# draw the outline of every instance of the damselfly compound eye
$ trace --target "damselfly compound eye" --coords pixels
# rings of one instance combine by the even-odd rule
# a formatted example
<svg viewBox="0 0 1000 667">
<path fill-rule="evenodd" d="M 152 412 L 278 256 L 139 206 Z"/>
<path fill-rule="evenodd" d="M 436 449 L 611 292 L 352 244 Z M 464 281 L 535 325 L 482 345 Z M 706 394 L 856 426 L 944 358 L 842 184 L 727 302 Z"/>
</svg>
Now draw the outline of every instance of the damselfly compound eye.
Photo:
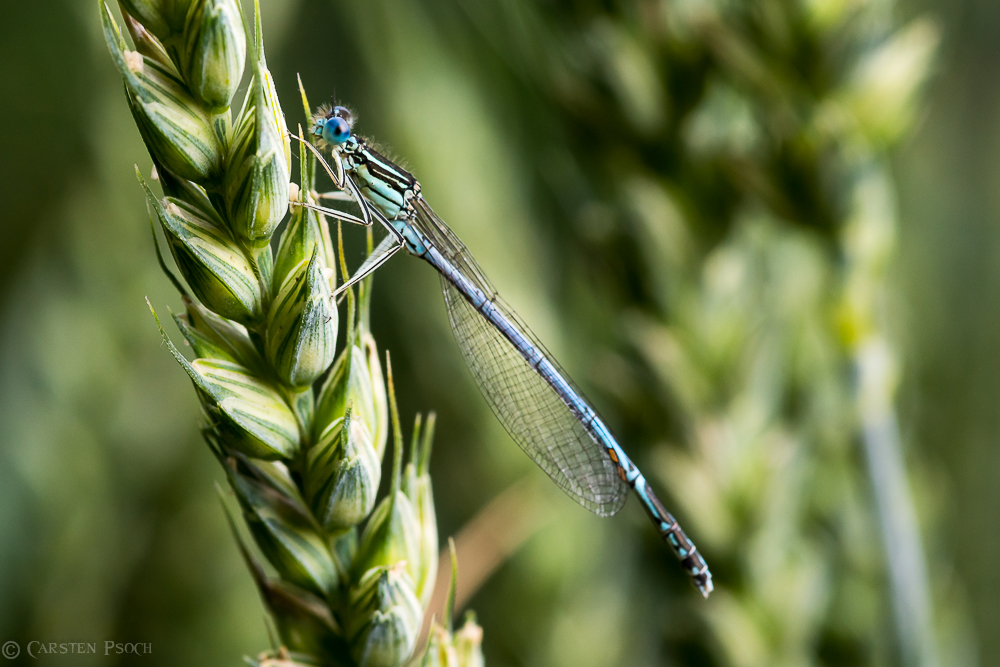
<svg viewBox="0 0 1000 667">
<path fill-rule="evenodd" d="M 332 117 L 327 120 L 322 129 L 322 136 L 323 140 L 332 145 L 338 145 L 344 143 L 351 136 L 351 127 L 345 119 L 338 117 Z"/>
<path fill-rule="evenodd" d="M 349 127 L 353 128 L 354 122 L 353 114 L 348 108 L 341 106 L 336 106 L 333 111 L 333 116 L 341 118 L 347 123 Z"/>
</svg>

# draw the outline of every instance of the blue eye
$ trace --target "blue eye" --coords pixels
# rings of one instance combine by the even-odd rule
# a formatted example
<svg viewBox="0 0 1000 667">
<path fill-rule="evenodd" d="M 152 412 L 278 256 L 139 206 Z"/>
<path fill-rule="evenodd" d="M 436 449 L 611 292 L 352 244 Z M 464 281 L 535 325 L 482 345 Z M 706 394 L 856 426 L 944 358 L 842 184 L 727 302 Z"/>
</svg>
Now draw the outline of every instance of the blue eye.
<svg viewBox="0 0 1000 667">
<path fill-rule="evenodd" d="M 322 129 L 322 136 L 323 140 L 332 145 L 338 145 L 343 143 L 351 136 L 351 129 L 347 121 L 337 116 L 327 119 Z"/>
<path fill-rule="evenodd" d="M 353 127 L 354 121 L 353 115 L 351 111 L 347 108 L 342 106 L 336 106 L 333 111 L 333 115 L 340 118 L 344 119 L 348 124 L 348 125 Z"/>
</svg>

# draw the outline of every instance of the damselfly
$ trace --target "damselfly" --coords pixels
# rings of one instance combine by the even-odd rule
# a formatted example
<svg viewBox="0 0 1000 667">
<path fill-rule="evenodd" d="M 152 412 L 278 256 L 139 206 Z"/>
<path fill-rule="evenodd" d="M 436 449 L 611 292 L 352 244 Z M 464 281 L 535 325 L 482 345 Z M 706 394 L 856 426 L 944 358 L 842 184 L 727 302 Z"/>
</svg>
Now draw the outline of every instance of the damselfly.
<svg viewBox="0 0 1000 667">
<path fill-rule="evenodd" d="M 353 116 L 344 106 L 320 110 L 313 119 L 312 136 L 320 148 L 331 147 L 330 164 L 313 144 L 302 140 L 323 166 L 337 188 L 360 206 L 361 218 L 337 210 L 301 202 L 305 206 L 337 219 L 369 225 L 376 221 L 390 232 L 339 291 L 343 291 L 378 268 L 402 248 L 427 262 L 439 272 L 450 322 L 462 353 L 487 402 L 517 444 L 572 498 L 601 517 L 615 514 L 623 505 L 630 487 L 701 593 L 707 597 L 714 587 L 707 564 L 673 517 L 662 505 L 635 464 L 630 460 L 602 420 L 532 332 L 497 293 L 467 248 L 425 202 L 418 180 L 353 134 Z"/>
</svg>

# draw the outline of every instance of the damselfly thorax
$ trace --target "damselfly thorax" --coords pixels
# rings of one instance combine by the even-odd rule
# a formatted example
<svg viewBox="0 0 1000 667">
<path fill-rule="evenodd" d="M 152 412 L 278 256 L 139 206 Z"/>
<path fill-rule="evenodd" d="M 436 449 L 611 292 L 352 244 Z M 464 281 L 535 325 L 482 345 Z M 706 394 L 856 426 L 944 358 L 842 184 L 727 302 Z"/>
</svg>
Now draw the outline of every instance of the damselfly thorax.
<svg viewBox="0 0 1000 667">
<path fill-rule="evenodd" d="M 363 138 L 351 137 L 345 143 L 335 147 L 344 163 L 344 168 L 357 182 L 362 194 L 389 220 L 405 218 L 412 219 L 414 214 L 412 202 L 420 193 L 420 184 L 412 175 L 369 146 Z"/>
</svg>

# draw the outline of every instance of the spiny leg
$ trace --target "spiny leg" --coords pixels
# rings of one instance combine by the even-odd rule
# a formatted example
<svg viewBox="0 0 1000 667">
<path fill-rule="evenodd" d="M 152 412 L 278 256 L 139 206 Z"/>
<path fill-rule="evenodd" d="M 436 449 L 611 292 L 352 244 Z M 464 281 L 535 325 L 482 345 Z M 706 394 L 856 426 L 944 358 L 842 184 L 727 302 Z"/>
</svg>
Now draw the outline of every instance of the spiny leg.
<svg viewBox="0 0 1000 667">
<path fill-rule="evenodd" d="M 339 287 L 333 293 L 334 298 L 335 297 L 372 273 L 384 264 L 404 246 L 393 236 L 387 236 L 371 254 L 359 268 L 355 274 L 349 280 Z"/>
<path fill-rule="evenodd" d="M 342 191 L 330 192 L 318 193 L 318 198 L 325 199 L 343 201 L 354 201 L 353 197 L 348 193 Z"/>
<path fill-rule="evenodd" d="M 359 225 L 366 226 L 371 224 L 356 216 L 338 210 L 307 203 L 308 202 L 294 202 L 294 205 L 303 207 L 317 212 L 332 218 Z M 353 202 L 353 197 L 347 200 Z"/>
<path fill-rule="evenodd" d="M 382 213 L 361 197 L 356 185 L 350 175 L 345 173 L 345 185 L 349 191 L 356 194 L 356 201 L 361 209 L 363 216 L 370 226 L 374 217 L 390 233 L 372 252 L 365 260 L 353 276 L 334 291 L 333 296 L 335 297 L 341 294 L 350 287 L 374 272 L 384 264 L 395 254 L 404 247 L 405 241 L 402 235 L 387 219 Z"/>
<path fill-rule="evenodd" d="M 337 174 L 335 174 L 332 168 L 319 150 L 308 141 L 298 136 L 289 133 L 286 135 L 301 142 L 314 155 L 333 182 L 338 189 L 344 190 L 344 172 L 342 162 L 336 158 L 337 166 Z"/>
<path fill-rule="evenodd" d="M 405 242 L 402 233 L 395 228 L 379 210 L 373 208 L 369 210 L 373 215 L 387 230 L 391 234 L 396 238 L 397 242 L 402 246 Z"/>
<path fill-rule="evenodd" d="M 343 182 L 347 187 L 338 186 L 345 190 L 349 190 L 354 200 L 358 205 L 361 211 L 362 217 L 366 226 L 370 226 L 372 223 L 371 209 L 368 203 L 363 197 L 357 186 L 346 172 L 344 175 Z"/>
</svg>

